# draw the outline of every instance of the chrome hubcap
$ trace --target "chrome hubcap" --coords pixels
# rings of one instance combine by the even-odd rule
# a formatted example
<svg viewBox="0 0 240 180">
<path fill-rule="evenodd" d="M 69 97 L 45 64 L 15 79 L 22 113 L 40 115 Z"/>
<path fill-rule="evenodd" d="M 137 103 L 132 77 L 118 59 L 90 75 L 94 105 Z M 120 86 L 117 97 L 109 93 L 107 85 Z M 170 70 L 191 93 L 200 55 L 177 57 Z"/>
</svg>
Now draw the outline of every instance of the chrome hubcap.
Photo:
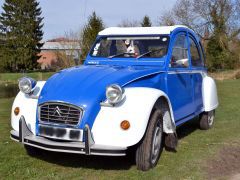
<svg viewBox="0 0 240 180">
<path fill-rule="evenodd" d="M 152 153 L 151 162 L 154 164 L 156 161 L 158 157 L 158 155 L 160 151 L 162 135 L 161 123 L 159 120 L 155 129 L 154 134 L 152 145 Z"/>
<path fill-rule="evenodd" d="M 214 119 L 214 111 L 210 111 L 209 113 L 208 111 L 208 123 L 210 127 L 213 123 Z"/>
</svg>

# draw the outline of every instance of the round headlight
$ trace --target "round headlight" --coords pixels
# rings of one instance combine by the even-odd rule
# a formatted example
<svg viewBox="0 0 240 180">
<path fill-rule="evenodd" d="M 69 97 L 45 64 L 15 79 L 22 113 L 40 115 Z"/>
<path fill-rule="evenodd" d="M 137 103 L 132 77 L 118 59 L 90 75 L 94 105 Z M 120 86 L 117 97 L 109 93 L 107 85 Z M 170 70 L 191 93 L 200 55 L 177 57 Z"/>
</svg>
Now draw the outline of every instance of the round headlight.
<svg viewBox="0 0 240 180">
<path fill-rule="evenodd" d="M 120 102 L 123 98 L 123 90 L 119 85 L 115 84 L 108 86 L 106 90 L 106 95 L 108 102 L 112 104 L 116 104 Z"/>
<path fill-rule="evenodd" d="M 36 84 L 36 81 L 33 79 L 28 77 L 24 77 L 20 79 L 19 80 L 19 87 L 20 91 L 26 94 L 27 94 L 31 93 Z"/>
</svg>

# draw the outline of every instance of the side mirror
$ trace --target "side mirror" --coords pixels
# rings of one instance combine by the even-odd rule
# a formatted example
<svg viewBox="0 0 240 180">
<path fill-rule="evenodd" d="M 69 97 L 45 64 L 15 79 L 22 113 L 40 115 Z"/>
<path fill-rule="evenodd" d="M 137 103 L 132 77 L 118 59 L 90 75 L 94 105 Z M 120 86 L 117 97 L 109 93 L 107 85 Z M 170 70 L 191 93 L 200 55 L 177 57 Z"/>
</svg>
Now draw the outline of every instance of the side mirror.
<svg viewBox="0 0 240 180">
<path fill-rule="evenodd" d="M 176 64 L 181 67 L 188 67 L 189 65 L 189 61 L 186 57 L 186 59 L 181 59 L 176 61 Z"/>
</svg>

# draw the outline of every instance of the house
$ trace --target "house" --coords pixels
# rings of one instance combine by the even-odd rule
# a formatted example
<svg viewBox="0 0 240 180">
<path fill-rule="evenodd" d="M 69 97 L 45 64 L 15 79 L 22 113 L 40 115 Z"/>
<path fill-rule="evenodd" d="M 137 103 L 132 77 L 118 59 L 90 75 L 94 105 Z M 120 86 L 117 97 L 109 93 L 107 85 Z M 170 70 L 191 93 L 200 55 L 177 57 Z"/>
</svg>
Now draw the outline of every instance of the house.
<svg viewBox="0 0 240 180">
<path fill-rule="evenodd" d="M 77 40 L 72 40 L 65 38 L 58 38 L 50 40 L 49 40 L 45 42 L 41 49 L 41 51 L 39 55 L 41 57 L 38 60 L 39 65 L 40 63 L 41 69 L 51 69 L 53 64 L 55 64 L 59 62 L 60 61 L 64 62 L 65 61 L 69 61 L 66 66 L 71 65 L 76 65 L 79 63 L 80 49 L 79 41 Z"/>
</svg>

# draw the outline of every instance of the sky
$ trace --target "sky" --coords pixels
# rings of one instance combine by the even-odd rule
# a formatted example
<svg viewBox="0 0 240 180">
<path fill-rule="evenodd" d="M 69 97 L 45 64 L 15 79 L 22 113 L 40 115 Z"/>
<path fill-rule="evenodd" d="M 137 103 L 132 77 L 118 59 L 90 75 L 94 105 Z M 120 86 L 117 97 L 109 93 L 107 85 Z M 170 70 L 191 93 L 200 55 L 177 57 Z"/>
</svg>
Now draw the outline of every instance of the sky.
<svg viewBox="0 0 240 180">
<path fill-rule="evenodd" d="M 151 19 L 153 25 L 157 25 L 158 19 L 162 13 L 170 9 L 174 4 L 177 0 L 112 0 L 39 0 L 42 11 L 42 15 L 44 18 L 44 28 L 43 26 L 44 35 L 43 39 L 46 40 L 62 36 L 66 33 L 71 31 L 75 32 L 80 31 L 81 27 L 86 23 L 89 16 L 95 10 L 96 14 L 102 18 L 104 23 L 106 27 L 116 26 L 124 20 L 128 19 L 129 21 L 142 20 L 144 15 L 148 15 Z M 2 6 L 5 0 L 0 0 L 0 12 L 2 12 Z"/>
</svg>

